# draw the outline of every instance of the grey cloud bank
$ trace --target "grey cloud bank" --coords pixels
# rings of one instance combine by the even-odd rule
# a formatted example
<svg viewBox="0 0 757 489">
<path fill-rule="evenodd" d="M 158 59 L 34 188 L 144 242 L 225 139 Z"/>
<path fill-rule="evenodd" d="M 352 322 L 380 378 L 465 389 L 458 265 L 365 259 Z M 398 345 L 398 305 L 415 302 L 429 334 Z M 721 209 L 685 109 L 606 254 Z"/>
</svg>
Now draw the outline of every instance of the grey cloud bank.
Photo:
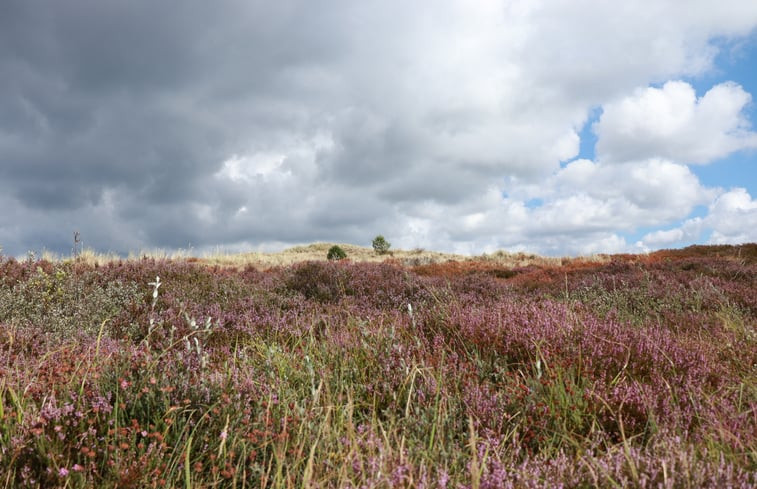
<svg viewBox="0 0 757 489">
<path fill-rule="evenodd" d="M 621 234 L 649 225 L 674 227 L 688 218 L 695 205 L 710 205 L 719 215 L 696 228 L 720 239 L 757 240 L 756 235 L 732 234 L 733 209 L 755 215 L 754 196 L 738 194 L 742 207 L 714 206 L 725 191 L 704 188 L 685 164 L 708 164 L 732 152 L 757 147 L 754 133 L 741 115 L 750 95 L 731 83 L 698 100 L 682 81 L 650 93 L 647 84 L 711 70 L 715 52 L 711 39 L 745 37 L 757 27 L 757 7 L 741 1 L 691 2 L 683 13 L 678 2 L 650 1 L 610 7 L 605 2 L 459 1 L 274 2 L 202 1 L 124 2 L 5 0 L 0 6 L 0 240 L 5 254 L 22 254 L 30 248 L 69 253 L 73 230 L 80 230 L 88 247 L 121 253 L 149 248 L 243 249 L 322 240 L 367 244 L 379 231 L 397 246 L 481 253 L 500 247 L 554 254 L 642 249 L 646 244 L 627 243 Z M 619 121 L 662 120 L 667 106 L 692 118 L 669 126 L 668 138 L 660 140 L 642 130 L 625 131 Z M 599 139 L 597 162 L 578 160 L 580 132 L 593 107 L 606 107 L 596 129 Z M 685 233 L 671 229 L 650 236 L 650 246 Z M 721 141 L 692 156 L 692 141 Z M 668 186 L 678 186 L 685 191 L 671 203 Z M 526 205 L 533 199 L 544 201 L 540 207 Z"/>
</svg>

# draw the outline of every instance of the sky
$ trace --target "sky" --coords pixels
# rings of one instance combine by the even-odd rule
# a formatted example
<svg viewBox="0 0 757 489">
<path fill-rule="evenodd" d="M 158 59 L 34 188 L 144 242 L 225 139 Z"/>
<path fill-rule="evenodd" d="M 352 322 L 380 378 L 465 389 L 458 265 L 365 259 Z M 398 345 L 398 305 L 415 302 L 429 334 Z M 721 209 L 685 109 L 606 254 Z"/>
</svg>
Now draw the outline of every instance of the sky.
<svg viewBox="0 0 757 489">
<path fill-rule="evenodd" d="M 207 252 L 275 251 L 291 245 L 322 241 L 368 245 L 380 233 L 397 248 L 480 254 L 500 249 L 552 255 L 635 252 L 702 244 L 757 242 L 757 3 L 740 0 L 640 0 L 621 2 L 606 0 L 280 0 L 273 2 L 254 0 L 0 0 L 0 244 L 4 255 L 21 256 L 30 250 L 71 255 L 74 231 L 79 231 L 84 246 L 100 252 L 130 253 L 156 249 Z"/>
</svg>

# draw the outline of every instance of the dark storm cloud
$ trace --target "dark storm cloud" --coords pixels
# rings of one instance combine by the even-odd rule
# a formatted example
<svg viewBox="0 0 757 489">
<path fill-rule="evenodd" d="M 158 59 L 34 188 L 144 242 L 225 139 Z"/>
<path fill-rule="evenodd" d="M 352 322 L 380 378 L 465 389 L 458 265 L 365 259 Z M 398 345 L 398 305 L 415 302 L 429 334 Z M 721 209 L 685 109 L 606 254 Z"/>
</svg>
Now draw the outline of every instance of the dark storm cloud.
<svg viewBox="0 0 757 489">
<path fill-rule="evenodd" d="M 376 98 L 389 93 L 365 91 L 345 81 L 345 77 L 364 74 L 379 58 L 347 67 L 344 60 L 363 47 L 378 55 L 386 50 L 370 12 L 356 12 L 349 2 L 331 2 L 326 6 L 310 2 L 110 2 L 81 1 L 57 2 L 7 0 L 0 8 L 0 189 L 15 200 L 21 213 L 67 212 L 68 219 L 58 220 L 59 226 L 76 226 L 79 220 L 89 236 L 101 235 L 96 229 L 108 227 L 117 234 L 93 245 L 121 251 L 142 239 L 144 246 L 185 246 L 188 241 L 199 244 L 253 239 L 288 240 L 343 233 L 386 215 L 386 205 L 365 194 L 352 194 L 352 187 L 376 187 L 404 176 L 421 150 L 407 121 L 371 111 Z M 225 160 L 235 154 L 286 148 L 325 130 L 334 144 L 317 152 L 315 165 L 295 167 L 295 178 L 281 187 L 262 180 L 255 185 L 215 179 Z M 59 239 L 36 232 L 33 243 L 61 251 Z M 291 156 L 282 169 L 297 166 Z"/>
<path fill-rule="evenodd" d="M 402 173 L 406 172 L 419 152 L 418 143 L 413 137 L 412 128 L 401 127 L 402 121 L 385 120 L 381 115 L 351 110 L 341 118 L 333 134 L 340 145 L 321 162 L 326 173 L 334 180 L 341 181 L 354 185 L 372 185 L 379 181 L 391 179 Z"/>
<path fill-rule="evenodd" d="M 238 199 L 228 199 L 225 189 L 217 186 L 209 192 L 207 182 L 228 156 L 248 146 L 251 140 L 276 140 L 281 132 L 307 130 L 310 115 L 302 111 L 302 97 L 323 95 L 306 93 L 318 73 L 314 68 L 340 54 L 338 34 L 326 36 L 328 16 L 314 6 L 289 2 L 261 5 L 236 1 L 206 2 L 100 2 L 92 1 L 46 2 L 8 0 L 0 5 L 0 188 L 26 208 L 40 210 L 74 210 L 101 203 L 104 192 L 116 192 L 127 208 L 95 216 L 100 219 L 123 218 L 124 228 L 144 226 L 151 245 L 170 246 L 188 237 L 164 225 L 150 231 L 149 218 L 159 211 L 164 213 L 159 220 L 190 224 L 201 234 L 203 223 L 189 212 L 192 203 L 204 202 L 220 211 L 240 205 Z M 45 245 L 58 247 L 53 241 L 41 240 Z"/>
</svg>

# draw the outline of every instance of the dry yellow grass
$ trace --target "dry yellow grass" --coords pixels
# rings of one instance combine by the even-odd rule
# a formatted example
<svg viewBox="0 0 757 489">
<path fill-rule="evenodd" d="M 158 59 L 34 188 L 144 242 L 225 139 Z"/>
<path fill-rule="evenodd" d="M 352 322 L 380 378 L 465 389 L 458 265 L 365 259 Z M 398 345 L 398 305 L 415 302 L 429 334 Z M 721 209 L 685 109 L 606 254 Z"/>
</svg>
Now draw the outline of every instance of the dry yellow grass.
<svg viewBox="0 0 757 489">
<path fill-rule="evenodd" d="M 513 253 L 501 250 L 493 253 L 472 256 L 416 249 L 412 250 L 391 250 L 387 254 L 379 255 L 372 248 L 346 244 L 338 244 L 346 253 L 349 260 L 355 262 L 376 262 L 393 261 L 406 266 L 416 266 L 452 262 L 461 262 L 478 261 L 509 268 L 522 267 L 530 265 L 547 266 L 559 266 L 575 259 L 570 258 L 547 257 L 521 252 Z M 276 267 L 282 267 L 305 261 L 326 261 L 327 252 L 335 243 L 319 243 L 296 246 L 277 252 L 252 252 L 233 254 L 223 253 L 207 254 L 203 256 L 192 256 L 187 250 L 171 251 L 158 250 L 129 254 L 128 261 L 145 257 L 158 259 L 183 260 L 213 266 L 240 268 L 251 266 L 261 270 Z M 83 249 L 76 260 L 99 265 L 123 259 L 112 252 L 107 254 L 98 253 L 90 249 Z M 606 255 L 595 255 L 588 257 L 577 258 L 582 261 L 605 262 L 610 258 Z M 63 258 L 48 253 L 42 257 L 53 261 L 59 261 Z"/>
<path fill-rule="evenodd" d="M 551 266 L 558 266 L 571 259 L 538 256 L 533 254 L 500 251 L 490 254 L 471 256 L 418 249 L 410 250 L 392 250 L 384 255 L 377 254 L 372 248 L 346 244 L 338 244 L 346 253 L 349 260 L 356 262 L 380 262 L 391 260 L 406 266 L 415 266 L 449 262 L 483 261 L 506 267 L 521 267 L 530 265 Z M 314 243 L 309 245 L 297 246 L 273 253 L 254 252 L 250 253 L 209 255 L 202 258 L 196 258 L 190 260 L 212 265 L 227 266 L 241 268 L 248 266 L 263 269 L 281 266 L 286 266 L 305 261 L 325 261 L 329 249 L 335 243 Z M 595 255 L 581 260 L 603 262 L 609 259 L 606 255 Z"/>
<path fill-rule="evenodd" d="M 325 261 L 328 251 L 335 243 L 314 243 L 309 245 L 297 246 L 278 252 L 267 253 L 259 252 L 234 254 L 234 255 L 223 254 L 206 256 L 198 260 L 204 263 L 215 265 L 241 267 L 251 265 L 257 268 L 268 268 L 280 266 L 287 266 L 295 263 L 307 261 Z M 382 262 L 388 260 L 395 260 L 406 265 L 436 263 L 454 260 L 464 260 L 470 258 L 459 255 L 421 250 L 391 250 L 388 254 L 380 255 L 371 248 L 347 244 L 337 244 L 347 253 L 347 259 L 356 262 Z"/>
</svg>

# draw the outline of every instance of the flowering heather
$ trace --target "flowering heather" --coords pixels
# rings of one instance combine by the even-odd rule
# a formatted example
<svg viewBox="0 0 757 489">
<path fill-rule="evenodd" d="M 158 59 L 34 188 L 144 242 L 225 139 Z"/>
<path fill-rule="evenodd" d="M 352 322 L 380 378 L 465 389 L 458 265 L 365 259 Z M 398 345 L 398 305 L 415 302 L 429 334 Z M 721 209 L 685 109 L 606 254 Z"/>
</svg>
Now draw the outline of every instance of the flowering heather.
<svg viewBox="0 0 757 489">
<path fill-rule="evenodd" d="M 427 488 L 634 487 L 648 488 L 756 487 L 757 476 L 757 245 L 700 248 L 635 256 L 615 256 L 601 262 L 570 261 L 511 269 L 486 261 L 405 267 L 397 263 L 308 262 L 269 270 L 212 268 L 187 261 L 140 259 L 99 265 L 0 258 L 0 485 L 7 488 L 88 487 L 423 487 Z"/>
</svg>

